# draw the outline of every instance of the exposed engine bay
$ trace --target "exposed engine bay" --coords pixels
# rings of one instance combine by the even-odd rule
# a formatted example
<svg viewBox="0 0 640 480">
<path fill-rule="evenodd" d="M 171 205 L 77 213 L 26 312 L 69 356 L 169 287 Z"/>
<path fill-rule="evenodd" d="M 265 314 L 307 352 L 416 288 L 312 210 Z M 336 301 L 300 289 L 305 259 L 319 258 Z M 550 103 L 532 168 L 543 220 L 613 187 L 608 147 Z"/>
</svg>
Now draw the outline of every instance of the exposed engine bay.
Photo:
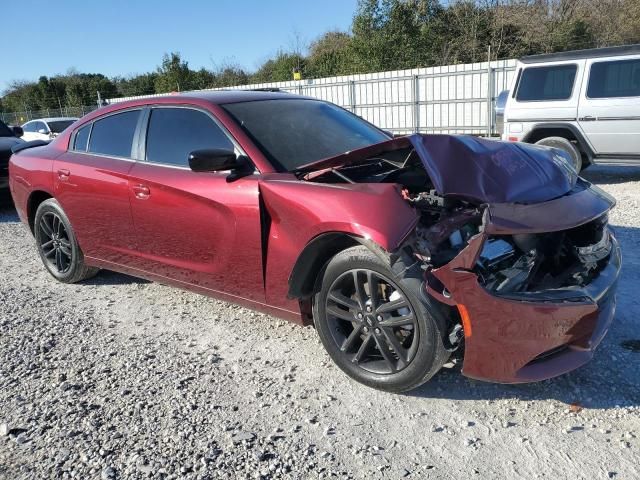
<svg viewBox="0 0 640 480">
<path fill-rule="evenodd" d="M 488 203 L 483 203 L 472 195 L 454 194 L 442 195 L 438 193 L 415 148 L 407 147 L 376 155 L 354 164 L 327 168 L 307 173 L 303 176 L 308 181 L 337 184 L 344 183 L 397 183 L 403 198 L 419 212 L 420 218 L 414 234 L 407 243 L 425 270 L 437 269 L 453 260 L 468 244 L 469 240 L 483 231 L 483 221 Z M 571 229 L 546 233 L 524 233 L 508 235 L 488 235 L 473 269 L 483 287 L 494 294 L 505 295 L 587 285 L 606 263 L 611 247 L 607 225 L 607 213 L 599 218 Z M 575 188 L 586 188 L 583 180 L 576 180 Z"/>
</svg>

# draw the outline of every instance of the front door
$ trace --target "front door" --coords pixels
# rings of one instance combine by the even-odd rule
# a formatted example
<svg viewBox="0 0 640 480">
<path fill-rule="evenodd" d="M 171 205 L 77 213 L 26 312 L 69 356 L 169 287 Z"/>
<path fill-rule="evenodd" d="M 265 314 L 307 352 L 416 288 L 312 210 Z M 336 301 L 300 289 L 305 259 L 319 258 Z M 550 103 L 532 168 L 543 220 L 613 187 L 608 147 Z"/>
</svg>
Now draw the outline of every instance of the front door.
<svg viewBox="0 0 640 480">
<path fill-rule="evenodd" d="M 228 172 L 192 172 L 188 166 L 188 154 L 194 150 L 210 148 L 238 149 L 209 113 L 190 108 L 174 107 L 156 107 L 150 112 L 145 149 L 145 161 L 136 163 L 130 171 L 129 186 L 133 217 L 136 233 L 137 257 L 135 267 L 177 281 L 257 301 L 264 302 L 258 185 L 258 174 L 230 181 Z"/>
</svg>

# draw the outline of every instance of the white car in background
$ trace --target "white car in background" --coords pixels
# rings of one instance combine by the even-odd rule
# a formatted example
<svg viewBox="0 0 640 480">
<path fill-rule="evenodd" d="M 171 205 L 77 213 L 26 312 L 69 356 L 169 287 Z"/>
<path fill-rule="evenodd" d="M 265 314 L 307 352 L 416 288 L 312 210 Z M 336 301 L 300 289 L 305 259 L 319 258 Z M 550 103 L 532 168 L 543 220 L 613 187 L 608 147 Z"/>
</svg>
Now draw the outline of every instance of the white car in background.
<svg viewBox="0 0 640 480">
<path fill-rule="evenodd" d="M 504 140 L 537 144 L 562 149 L 569 155 L 576 170 L 595 164 L 607 163 L 612 164 L 640 165 L 640 45 L 613 47 L 530 56 L 519 60 L 504 111 Z"/>
<path fill-rule="evenodd" d="M 26 141 L 41 140 L 47 141 L 53 139 L 64 130 L 75 122 L 79 118 L 69 117 L 59 117 L 55 118 L 45 118 L 32 120 L 22 125 L 23 133 L 22 139 Z"/>
</svg>

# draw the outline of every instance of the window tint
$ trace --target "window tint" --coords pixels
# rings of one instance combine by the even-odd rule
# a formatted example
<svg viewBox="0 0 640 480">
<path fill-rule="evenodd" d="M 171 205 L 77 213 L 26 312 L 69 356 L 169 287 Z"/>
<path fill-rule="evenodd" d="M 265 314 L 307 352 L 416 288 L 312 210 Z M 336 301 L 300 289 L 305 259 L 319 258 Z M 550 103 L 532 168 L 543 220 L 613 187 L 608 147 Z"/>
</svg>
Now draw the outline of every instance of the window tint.
<svg viewBox="0 0 640 480">
<path fill-rule="evenodd" d="M 587 97 L 594 98 L 629 97 L 640 96 L 640 59 L 620 61 L 598 62 L 591 65 L 590 76 L 587 91 Z"/>
<path fill-rule="evenodd" d="M 24 124 L 23 127 L 24 132 L 30 132 L 28 133 L 36 132 L 36 122 L 31 122 Z"/>
<path fill-rule="evenodd" d="M 73 150 L 82 151 L 86 151 L 90 132 L 91 124 L 90 124 L 83 127 L 77 131 L 74 142 Z"/>
<path fill-rule="evenodd" d="M 221 148 L 234 150 L 233 144 L 216 123 L 205 113 L 195 110 L 183 108 L 158 108 L 152 110 L 149 122 L 146 147 L 146 159 L 150 162 L 181 166 L 188 166 L 188 156 L 193 150 L 212 148 Z"/>
<path fill-rule="evenodd" d="M 56 121 L 48 122 L 49 129 L 54 133 L 58 134 L 62 132 L 73 123 L 74 123 L 75 120 L 59 120 L 61 121 Z"/>
<path fill-rule="evenodd" d="M 46 133 L 49 131 L 45 123 L 43 122 L 34 122 L 34 127 L 36 132 L 41 133 L 42 133 L 41 130 L 43 130 L 45 134 Z"/>
<path fill-rule="evenodd" d="M 534 101 L 557 100 L 565 100 L 570 98 L 572 91 L 577 69 L 577 65 L 557 65 L 559 66 L 539 67 L 535 67 L 525 68 L 522 73 L 516 97 L 518 101 Z"/>
<path fill-rule="evenodd" d="M 281 171 L 290 171 L 308 163 L 388 140 L 388 136 L 361 118 L 334 105 L 322 101 L 299 99 L 279 99 L 235 103 L 222 105 L 248 134 L 276 168 Z"/>
<path fill-rule="evenodd" d="M 122 157 L 131 157 L 132 144 L 140 111 L 129 111 L 123 113 L 112 115 L 106 118 L 94 122 L 89 145 L 89 151 L 94 153 Z"/>
</svg>

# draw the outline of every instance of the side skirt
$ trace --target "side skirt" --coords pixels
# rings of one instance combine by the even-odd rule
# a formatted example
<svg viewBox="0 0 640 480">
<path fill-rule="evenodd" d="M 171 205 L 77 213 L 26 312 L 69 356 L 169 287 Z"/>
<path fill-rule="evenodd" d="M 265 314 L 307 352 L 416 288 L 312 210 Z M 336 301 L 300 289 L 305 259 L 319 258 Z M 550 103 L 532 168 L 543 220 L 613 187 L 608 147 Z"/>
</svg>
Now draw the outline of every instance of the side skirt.
<svg viewBox="0 0 640 480">
<path fill-rule="evenodd" d="M 302 325 L 305 324 L 301 311 L 291 311 L 272 306 L 242 297 L 199 286 L 173 279 L 160 275 L 127 266 L 91 257 L 85 256 L 86 263 L 91 266 L 121 273 L 175 287 L 221 300 L 236 304 Z"/>
</svg>

